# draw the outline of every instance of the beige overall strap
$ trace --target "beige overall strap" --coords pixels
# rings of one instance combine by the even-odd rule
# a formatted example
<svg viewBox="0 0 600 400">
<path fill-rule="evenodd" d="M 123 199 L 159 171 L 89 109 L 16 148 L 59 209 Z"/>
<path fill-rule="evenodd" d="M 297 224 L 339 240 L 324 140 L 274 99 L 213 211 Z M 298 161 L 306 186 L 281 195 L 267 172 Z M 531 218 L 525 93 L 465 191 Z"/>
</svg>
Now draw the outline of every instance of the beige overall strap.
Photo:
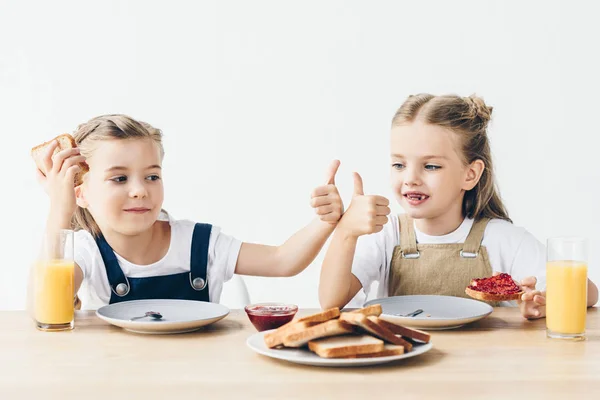
<svg viewBox="0 0 600 400">
<path fill-rule="evenodd" d="M 490 219 L 488 218 L 482 218 L 474 223 L 467 238 L 464 243 L 463 248 L 461 252 L 461 257 L 468 258 L 473 258 L 477 257 L 486 227 Z"/>
<path fill-rule="evenodd" d="M 414 229 L 413 220 L 406 214 L 399 214 L 398 217 L 400 225 L 400 241 L 401 253 L 403 258 L 414 258 L 418 257 L 419 253 L 417 249 L 416 237 Z"/>
</svg>

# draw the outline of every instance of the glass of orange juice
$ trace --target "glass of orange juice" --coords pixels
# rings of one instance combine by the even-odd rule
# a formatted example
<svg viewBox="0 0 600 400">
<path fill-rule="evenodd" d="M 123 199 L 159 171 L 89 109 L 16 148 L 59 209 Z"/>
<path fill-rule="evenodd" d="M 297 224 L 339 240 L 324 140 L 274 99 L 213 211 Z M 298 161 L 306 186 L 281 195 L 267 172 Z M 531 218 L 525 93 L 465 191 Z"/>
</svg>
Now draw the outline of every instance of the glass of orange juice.
<svg viewBox="0 0 600 400">
<path fill-rule="evenodd" d="M 567 237 L 560 238 L 549 238 L 547 244 L 546 291 L 546 316 L 547 336 L 551 338 L 578 340 L 585 340 L 585 332 L 587 308 L 587 280 L 588 242 L 585 238 Z"/>
<path fill-rule="evenodd" d="M 35 266 L 34 289 L 34 315 L 38 329 L 46 331 L 57 331 L 74 329 L 74 265 L 73 248 L 74 234 L 72 230 L 61 230 L 55 233 L 47 235 L 41 257 L 37 261 Z"/>
</svg>

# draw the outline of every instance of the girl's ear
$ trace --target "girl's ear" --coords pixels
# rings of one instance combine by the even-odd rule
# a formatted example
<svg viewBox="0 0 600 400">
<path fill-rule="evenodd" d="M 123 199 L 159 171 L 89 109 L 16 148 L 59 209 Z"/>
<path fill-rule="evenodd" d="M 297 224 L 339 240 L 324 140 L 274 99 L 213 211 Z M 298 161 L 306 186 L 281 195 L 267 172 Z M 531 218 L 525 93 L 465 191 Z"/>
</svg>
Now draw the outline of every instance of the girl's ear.
<svg viewBox="0 0 600 400">
<path fill-rule="evenodd" d="M 83 187 L 82 189 L 83 183 L 75 188 L 76 203 L 79 207 L 83 208 L 87 208 L 88 207 L 88 203 L 85 199 L 83 192 Z"/>
<path fill-rule="evenodd" d="M 476 186 L 480 179 L 485 169 L 485 165 L 483 161 L 479 159 L 477 159 L 467 166 L 466 174 L 462 189 L 468 191 L 472 189 Z"/>
</svg>

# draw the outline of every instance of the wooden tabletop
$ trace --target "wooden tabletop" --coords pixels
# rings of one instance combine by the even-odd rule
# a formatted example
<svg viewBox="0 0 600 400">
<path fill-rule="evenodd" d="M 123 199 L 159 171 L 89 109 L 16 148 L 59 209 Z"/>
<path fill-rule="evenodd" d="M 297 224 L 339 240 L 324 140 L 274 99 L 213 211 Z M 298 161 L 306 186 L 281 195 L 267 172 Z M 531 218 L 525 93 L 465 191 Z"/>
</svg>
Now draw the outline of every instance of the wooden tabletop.
<svg viewBox="0 0 600 400">
<path fill-rule="evenodd" d="M 364 368 L 325 368 L 302 366 L 272 359 L 256 354 L 245 345 L 246 338 L 256 332 L 243 311 L 234 309 L 226 319 L 194 333 L 156 336 L 133 334 L 107 324 L 90 312 L 76 312 L 76 329 L 66 332 L 50 333 L 38 331 L 25 312 L 0 312 L 0 399 L 38 398 L 119 399 L 124 398 L 205 399 L 210 398 L 312 399 L 457 398 L 478 398 L 486 392 L 485 399 L 562 398 L 566 395 L 597 399 L 600 394 L 600 311 L 596 308 L 588 310 L 587 341 L 569 342 L 546 339 L 545 320 L 526 321 L 515 308 L 496 308 L 490 317 L 457 330 L 432 332 L 433 349 L 423 355 L 381 366 Z M 302 310 L 303 315 L 315 310 Z"/>
</svg>

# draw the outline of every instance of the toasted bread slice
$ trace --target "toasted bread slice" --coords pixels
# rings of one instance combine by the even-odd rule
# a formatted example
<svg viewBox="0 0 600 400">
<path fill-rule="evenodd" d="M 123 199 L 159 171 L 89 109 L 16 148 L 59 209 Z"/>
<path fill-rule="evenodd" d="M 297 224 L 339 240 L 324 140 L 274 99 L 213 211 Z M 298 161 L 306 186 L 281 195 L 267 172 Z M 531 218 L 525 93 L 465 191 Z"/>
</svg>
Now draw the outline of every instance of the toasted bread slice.
<svg viewBox="0 0 600 400">
<path fill-rule="evenodd" d="M 366 316 L 377 316 L 381 315 L 382 311 L 382 308 L 380 304 L 374 304 L 363 308 L 351 311 L 349 312 L 354 313 L 358 313 L 362 314 Z"/>
<path fill-rule="evenodd" d="M 466 294 L 475 299 L 485 301 L 493 301 L 497 302 L 502 301 L 508 301 L 519 300 L 524 292 L 513 293 L 509 294 L 495 294 L 478 291 L 474 290 L 468 287 L 464 290 Z"/>
<path fill-rule="evenodd" d="M 402 346 L 387 344 L 385 344 L 383 350 L 378 352 L 361 354 L 356 354 L 343 357 L 346 358 L 363 358 L 382 357 L 386 357 L 390 356 L 401 355 L 405 353 L 405 348 Z"/>
<path fill-rule="evenodd" d="M 311 326 L 318 324 L 313 322 L 303 322 L 291 321 L 284 325 L 269 333 L 265 334 L 264 339 L 265 345 L 270 348 L 272 348 L 283 345 L 283 341 L 285 337 L 294 333 L 300 332 L 305 330 Z"/>
<path fill-rule="evenodd" d="M 479 300 L 488 301 L 504 301 L 519 300 L 523 293 L 522 289 L 517 285 L 509 274 L 505 273 L 502 273 L 491 277 L 478 279 L 473 279 L 470 284 L 465 290 L 465 293 L 471 297 Z"/>
<path fill-rule="evenodd" d="M 377 323 L 377 317 L 368 317 L 362 314 L 356 313 L 342 313 L 340 316 L 340 320 L 359 327 L 363 330 L 389 343 L 397 345 L 403 345 L 407 344 L 406 341 L 396 335 L 388 329 L 382 326 Z"/>
<path fill-rule="evenodd" d="M 420 330 L 409 328 L 399 325 L 398 325 L 391 321 L 384 319 L 385 317 L 379 319 L 378 323 L 397 335 L 401 335 L 402 337 L 415 340 L 426 343 L 429 343 L 431 337 L 429 333 Z"/>
<path fill-rule="evenodd" d="M 328 309 L 318 313 L 307 316 L 302 317 L 296 320 L 296 322 L 314 322 L 319 323 L 327 321 L 333 319 L 338 318 L 340 314 L 340 311 L 338 307 L 333 307 L 335 308 Z"/>
<path fill-rule="evenodd" d="M 62 134 L 49 141 L 41 144 L 32 148 L 31 151 L 31 155 L 40 171 L 45 175 L 47 174 L 43 161 L 44 152 L 54 141 L 58 141 L 58 145 L 55 149 L 53 155 L 63 150 L 77 147 L 75 140 L 70 134 Z M 75 175 L 75 186 L 80 185 L 83 181 L 83 175 L 89 171 L 89 166 L 84 162 L 78 164 L 81 168 L 81 171 Z"/>
<path fill-rule="evenodd" d="M 384 331 L 389 330 L 396 338 L 394 339 L 396 345 L 403 346 L 406 352 L 412 351 L 413 345 L 408 341 L 396 335 L 394 331 L 388 328 L 385 321 L 378 317 L 368 316 L 368 320 L 378 325 L 381 330 Z"/>
<path fill-rule="evenodd" d="M 362 354 L 371 354 L 380 352 L 384 350 L 384 345 L 383 341 L 368 335 L 362 335 L 360 336 L 351 336 L 333 337 L 310 341 L 308 344 L 310 350 L 314 352 L 321 357 L 328 358 L 355 357 Z"/>
<path fill-rule="evenodd" d="M 353 329 L 351 325 L 337 319 L 333 319 L 310 327 L 302 331 L 291 333 L 284 337 L 283 344 L 287 347 L 301 347 L 305 345 L 310 341 L 326 337 L 353 333 Z"/>
</svg>

